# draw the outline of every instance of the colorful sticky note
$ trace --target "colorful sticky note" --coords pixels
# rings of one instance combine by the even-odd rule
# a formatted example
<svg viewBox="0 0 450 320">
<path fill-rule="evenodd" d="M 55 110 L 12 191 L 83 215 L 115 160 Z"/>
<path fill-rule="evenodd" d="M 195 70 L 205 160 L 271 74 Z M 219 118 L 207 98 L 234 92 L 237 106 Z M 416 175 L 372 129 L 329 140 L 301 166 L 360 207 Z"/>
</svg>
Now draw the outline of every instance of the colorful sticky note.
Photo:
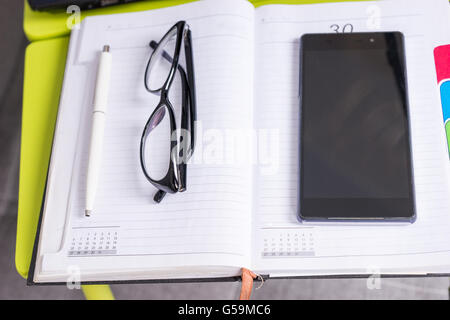
<svg viewBox="0 0 450 320">
<path fill-rule="evenodd" d="M 438 83 L 440 87 L 440 91 L 443 114 L 445 130 L 446 130 L 447 142 L 449 150 L 449 156 L 450 154 L 450 45 L 443 45 L 435 48 L 434 53 L 436 67 L 437 79 Z"/>
</svg>

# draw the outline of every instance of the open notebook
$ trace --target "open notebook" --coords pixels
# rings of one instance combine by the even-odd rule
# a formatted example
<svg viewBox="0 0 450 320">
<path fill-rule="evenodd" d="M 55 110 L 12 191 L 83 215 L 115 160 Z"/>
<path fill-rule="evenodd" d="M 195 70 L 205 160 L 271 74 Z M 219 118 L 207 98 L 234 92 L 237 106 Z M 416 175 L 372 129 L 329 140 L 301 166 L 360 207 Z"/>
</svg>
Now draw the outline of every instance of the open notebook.
<svg viewBox="0 0 450 320">
<path fill-rule="evenodd" d="M 202 279 L 221 280 L 239 276 L 243 266 L 267 277 L 306 276 L 351 276 L 377 273 L 399 275 L 413 274 L 420 275 L 450 273 L 450 171 L 433 59 L 433 46 L 450 41 L 448 4 L 447 0 L 421 1 L 406 0 L 305 5 L 266 5 L 256 9 L 247 1 L 215 1 L 209 0 L 152 11 L 85 18 L 80 29 L 72 32 L 44 202 L 29 279 L 30 283 L 64 283 L 75 273 L 85 282 L 135 281 L 168 279 L 181 281 Z M 335 32 L 336 28 L 347 31 L 401 31 L 405 34 L 417 209 L 417 221 L 409 225 L 365 224 L 302 225 L 296 219 L 297 193 L 299 39 L 303 33 Z M 188 190 L 184 193 L 169 195 L 159 205 L 153 202 L 154 187 L 148 183 L 141 171 L 139 160 L 139 141 L 145 122 L 159 99 L 145 90 L 143 81 L 145 65 L 150 54 L 149 40 L 159 40 L 177 20 L 187 20 L 192 30 L 196 78 L 199 127 L 195 154 L 188 167 Z M 99 49 L 109 43 L 113 56 L 111 85 L 105 132 L 102 170 L 93 217 L 84 217 L 84 191 L 93 94 Z M 236 149 L 251 151 L 251 161 L 227 161 Z"/>
</svg>

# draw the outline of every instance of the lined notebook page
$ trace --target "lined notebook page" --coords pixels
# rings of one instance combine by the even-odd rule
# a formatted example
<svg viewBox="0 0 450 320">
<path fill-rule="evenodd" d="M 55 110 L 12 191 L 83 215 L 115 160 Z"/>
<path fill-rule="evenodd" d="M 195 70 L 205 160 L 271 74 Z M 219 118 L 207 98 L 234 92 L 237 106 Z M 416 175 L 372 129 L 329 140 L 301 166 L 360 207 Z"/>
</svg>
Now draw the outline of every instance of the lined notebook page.
<svg viewBox="0 0 450 320">
<path fill-rule="evenodd" d="M 93 214 L 88 218 L 84 217 L 85 185 L 91 117 L 92 90 L 88 90 L 88 104 L 83 106 L 69 207 L 70 213 L 70 227 L 66 232 L 64 248 L 58 253 L 66 264 L 76 263 L 84 270 L 98 270 L 139 268 L 144 269 L 175 266 L 204 265 L 246 266 L 249 260 L 252 184 L 250 163 L 227 163 L 224 134 L 226 130 L 246 131 L 252 127 L 253 83 L 253 7 L 243 1 L 220 3 L 212 1 L 192 4 L 149 12 L 90 18 L 83 24 L 75 64 L 86 64 L 90 71 L 89 82 L 94 83 L 97 64 L 93 50 L 100 50 L 105 43 L 110 44 L 113 60 L 104 141 L 102 169 Z M 139 163 L 139 142 L 145 123 L 160 99 L 144 89 L 144 71 L 151 51 L 148 44 L 151 40 L 159 40 L 177 20 L 186 20 L 192 30 L 197 99 L 198 134 L 195 155 L 188 167 L 187 191 L 173 195 L 168 194 L 159 205 L 152 200 L 156 190 L 144 177 Z M 176 96 L 172 102 L 177 112 L 178 125 L 180 117 Z M 174 87 L 171 98 L 180 92 Z M 55 262 L 48 258 L 48 268 Z"/>
<path fill-rule="evenodd" d="M 256 9 L 256 72 L 255 126 L 259 128 L 279 128 L 279 169 L 276 174 L 264 175 L 257 170 L 254 184 L 256 195 L 254 246 L 254 266 L 257 271 L 274 274 L 291 271 L 296 274 L 344 273 L 365 273 L 373 266 L 380 268 L 385 272 L 395 268 L 405 271 L 409 268 L 420 268 L 427 265 L 450 265 L 450 214 L 448 176 L 448 157 L 446 153 L 441 111 L 437 94 L 431 45 L 434 30 L 441 27 L 432 20 L 441 12 L 428 3 L 416 1 L 379 1 L 373 2 L 291 6 L 266 6 Z M 304 226 L 297 221 L 298 141 L 299 105 L 298 93 L 299 83 L 299 39 L 303 33 L 320 33 L 333 32 L 337 27 L 340 32 L 391 31 L 398 30 L 405 34 L 412 131 L 413 157 L 417 204 L 417 220 L 414 224 L 405 226 L 390 226 L 379 224 L 352 226 L 341 224 L 322 226 Z"/>
</svg>

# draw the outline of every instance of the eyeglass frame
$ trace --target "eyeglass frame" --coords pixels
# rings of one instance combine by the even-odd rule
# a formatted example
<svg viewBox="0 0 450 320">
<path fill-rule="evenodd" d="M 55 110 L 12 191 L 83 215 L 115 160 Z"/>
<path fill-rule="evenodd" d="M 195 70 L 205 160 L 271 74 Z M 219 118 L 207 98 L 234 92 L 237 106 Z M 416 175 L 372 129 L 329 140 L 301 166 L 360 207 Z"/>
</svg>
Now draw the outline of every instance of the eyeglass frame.
<svg viewBox="0 0 450 320">
<path fill-rule="evenodd" d="M 152 113 L 147 121 L 142 134 L 140 144 L 140 161 L 142 170 L 147 180 L 159 190 L 154 197 L 154 201 L 158 203 L 162 200 L 167 193 L 171 193 L 182 192 L 186 190 L 187 162 L 194 152 L 195 146 L 195 122 L 197 118 L 196 111 L 196 102 L 193 57 L 191 32 L 188 25 L 185 21 L 180 21 L 173 25 L 159 42 L 151 41 L 149 45 L 154 49 L 148 61 L 144 77 L 144 83 L 146 90 L 152 93 L 160 95 L 160 101 Z M 161 115 L 162 112 L 167 110 L 169 114 L 171 138 L 169 164 L 168 170 L 164 177 L 158 180 L 152 179 L 147 170 L 145 159 L 145 145 L 147 137 L 150 133 L 159 123 L 159 122 L 151 128 L 154 118 Z M 162 48 L 162 57 L 167 61 L 172 63 L 168 76 L 161 88 L 157 89 L 151 89 L 147 82 L 149 69 L 153 58 L 159 46 L 165 39 L 171 35 L 175 28 L 177 29 L 174 56 L 173 58 Z M 182 136 L 179 142 L 178 139 L 176 122 L 174 109 L 168 97 L 169 92 L 177 70 L 180 74 L 182 91 L 182 105 L 180 129 L 184 132 L 188 132 L 188 137 Z M 179 63 L 179 60 L 182 43 L 184 47 L 187 73 Z M 181 149 L 188 154 L 179 155 L 179 145 L 183 143 L 186 144 L 186 139 L 189 147 Z M 162 118 L 166 115 L 162 113 Z M 177 153 L 172 151 L 177 149 Z"/>
</svg>

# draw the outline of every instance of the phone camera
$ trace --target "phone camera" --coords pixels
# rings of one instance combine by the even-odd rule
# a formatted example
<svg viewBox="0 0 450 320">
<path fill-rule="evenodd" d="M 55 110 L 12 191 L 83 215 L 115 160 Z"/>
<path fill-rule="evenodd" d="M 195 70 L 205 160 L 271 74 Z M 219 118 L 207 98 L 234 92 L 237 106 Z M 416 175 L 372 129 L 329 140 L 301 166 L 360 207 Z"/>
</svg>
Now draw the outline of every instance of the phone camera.
<svg viewBox="0 0 450 320">
<path fill-rule="evenodd" d="M 375 40 L 374 38 L 370 38 L 369 40 L 372 44 L 373 42 L 374 44 Z"/>
</svg>

